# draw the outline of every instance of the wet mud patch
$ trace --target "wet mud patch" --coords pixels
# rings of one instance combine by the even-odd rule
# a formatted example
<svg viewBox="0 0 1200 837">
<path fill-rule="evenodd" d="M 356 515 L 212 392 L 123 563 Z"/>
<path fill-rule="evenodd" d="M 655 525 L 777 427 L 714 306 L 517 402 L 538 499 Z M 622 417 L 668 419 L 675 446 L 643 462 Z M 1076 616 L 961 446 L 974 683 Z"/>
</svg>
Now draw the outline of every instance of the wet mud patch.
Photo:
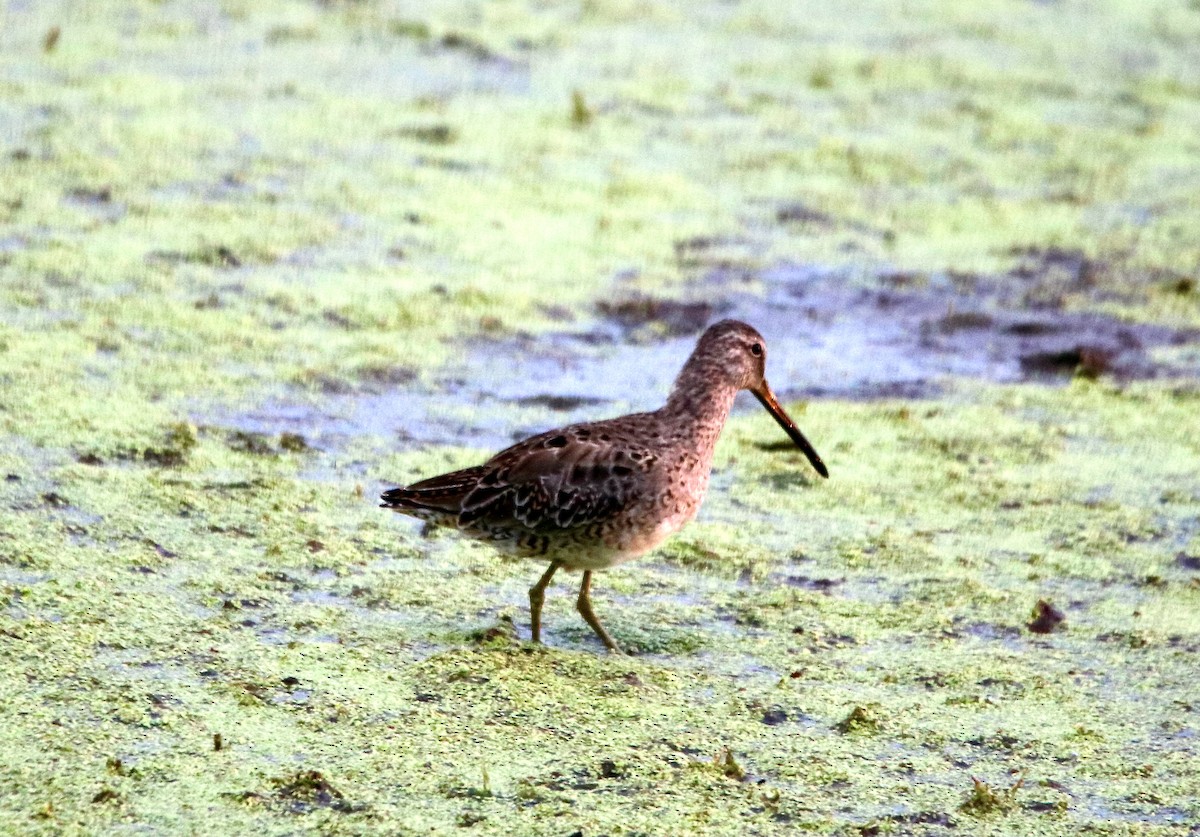
<svg viewBox="0 0 1200 837">
<path fill-rule="evenodd" d="M 634 295 L 610 301 L 602 300 L 596 304 L 596 311 L 604 319 L 618 325 L 628 333 L 650 326 L 668 336 L 675 337 L 697 334 L 713 321 L 714 315 L 723 307 L 706 301 L 681 301 L 645 295 Z"/>
<path fill-rule="evenodd" d="M 828 398 L 860 400 L 936 397 L 954 377 L 1005 383 L 1064 383 L 1076 377 L 1130 381 L 1171 376 L 1200 376 L 1200 352 L 1158 351 L 1200 345 L 1200 331 L 1131 322 L 1053 307 L 1024 307 L 1011 278 L 892 275 L 867 283 L 841 271 L 784 264 L 749 279 L 745 272 L 717 268 L 679 300 L 633 294 L 599 302 L 583 329 L 538 335 L 506 334 L 478 337 L 446 353 L 453 359 L 432 380 L 411 376 L 340 382 L 301 404 L 289 390 L 248 412 L 230 412 L 218 420 L 251 434 L 303 433 L 317 447 L 339 449 L 356 437 L 384 437 L 419 446 L 464 445 L 496 449 L 551 426 L 658 407 L 698 336 L 714 320 L 729 316 L 754 324 L 771 342 L 770 381 L 783 399 Z M 1052 254 L 1049 269 L 1075 275 L 1088 271 L 1085 261 Z"/>
<path fill-rule="evenodd" d="M 936 395 L 945 378 L 964 377 L 1001 383 L 1066 381 L 1075 375 L 1108 375 L 1121 381 L 1197 373 L 1196 367 L 1175 366 L 1154 357 L 1155 348 L 1200 342 L 1200 331 L 1124 322 L 1101 315 L 1022 305 L 1009 294 L 1012 282 L 974 280 L 948 275 L 862 283 L 836 272 L 785 265 L 761 276 L 766 291 L 761 297 L 738 298 L 733 310 L 759 327 L 772 341 L 774 367 L 783 362 L 782 374 L 772 371 L 779 390 L 796 395 L 864 399 L 902 395 L 920 397 Z"/>
<path fill-rule="evenodd" d="M 257 806 L 261 805 L 296 814 L 307 814 L 320 809 L 327 809 L 341 813 L 356 813 L 366 810 L 367 806 L 349 801 L 337 787 L 319 771 L 309 770 L 271 779 L 272 791 L 265 793 L 250 791 L 227 795 L 233 800 L 244 805 Z"/>
</svg>

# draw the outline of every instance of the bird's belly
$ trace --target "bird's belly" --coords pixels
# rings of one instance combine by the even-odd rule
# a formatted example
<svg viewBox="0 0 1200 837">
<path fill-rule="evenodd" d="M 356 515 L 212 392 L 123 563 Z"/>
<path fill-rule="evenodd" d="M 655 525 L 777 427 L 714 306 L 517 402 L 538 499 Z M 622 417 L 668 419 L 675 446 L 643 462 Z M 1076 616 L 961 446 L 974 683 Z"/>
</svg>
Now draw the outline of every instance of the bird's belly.
<svg viewBox="0 0 1200 837">
<path fill-rule="evenodd" d="M 565 568 L 579 570 L 596 570 L 610 568 L 640 557 L 657 547 L 677 531 L 682 525 L 668 525 L 664 523 L 652 530 L 640 532 L 635 536 L 590 543 L 563 543 L 548 551 L 547 557 L 560 561 Z"/>
<path fill-rule="evenodd" d="M 652 519 L 639 519 L 634 515 L 609 529 L 599 543 L 574 550 L 564 549 L 556 558 L 569 568 L 580 569 L 601 569 L 614 566 L 640 557 L 656 548 L 676 533 L 694 517 L 699 506 L 697 502 L 674 510 L 669 514 Z"/>
<path fill-rule="evenodd" d="M 551 534 L 537 533 L 510 529 L 486 532 L 468 530 L 467 534 L 490 544 L 500 551 L 517 557 L 557 561 L 565 568 L 577 570 L 596 570 L 609 568 L 642 556 L 658 546 L 682 528 L 694 515 L 694 508 L 690 513 L 680 510 L 673 514 L 653 520 L 630 518 L 614 520 L 605 525 L 562 531 Z"/>
<path fill-rule="evenodd" d="M 652 502 L 636 503 L 614 518 L 593 524 L 561 530 L 531 530 L 514 521 L 501 525 L 459 527 L 465 534 L 490 544 L 501 552 L 519 557 L 560 562 L 564 568 L 578 570 L 595 570 L 609 568 L 642 556 L 659 546 L 694 518 L 702 501 L 707 482 L 705 477 L 688 492 L 665 492 Z"/>
</svg>

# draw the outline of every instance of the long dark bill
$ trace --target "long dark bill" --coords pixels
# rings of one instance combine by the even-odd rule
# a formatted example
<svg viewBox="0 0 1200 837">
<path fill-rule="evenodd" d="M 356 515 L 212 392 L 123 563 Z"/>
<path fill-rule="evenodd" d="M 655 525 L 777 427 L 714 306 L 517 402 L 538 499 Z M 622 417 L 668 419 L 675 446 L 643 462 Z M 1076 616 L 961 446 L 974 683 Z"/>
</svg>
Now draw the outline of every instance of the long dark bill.
<svg viewBox="0 0 1200 837">
<path fill-rule="evenodd" d="M 770 413 L 798 447 L 802 450 L 816 471 L 823 477 L 828 478 L 828 469 L 817 452 L 778 402 L 764 379 L 761 389 L 756 388 L 751 390 L 760 402 Z"/>
</svg>

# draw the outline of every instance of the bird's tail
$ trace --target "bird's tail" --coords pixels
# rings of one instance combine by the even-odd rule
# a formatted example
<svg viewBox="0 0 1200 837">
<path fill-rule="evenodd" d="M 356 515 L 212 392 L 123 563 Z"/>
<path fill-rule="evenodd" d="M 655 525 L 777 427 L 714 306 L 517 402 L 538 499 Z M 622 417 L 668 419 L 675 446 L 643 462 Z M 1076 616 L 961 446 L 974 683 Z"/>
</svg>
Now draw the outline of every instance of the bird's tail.
<svg viewBox="0 0 1200 837">
<path fill-rule="evenodd" d="M 435 477 L 415 483 L 407 487 L 399 487 L 388 490 L 381 495 L 381 507 L 419 516 L 446 515 L 458 516 L 464 499 L 477 484 L 484 471 L 483 467 L 479 466 Z"/>
</svg>

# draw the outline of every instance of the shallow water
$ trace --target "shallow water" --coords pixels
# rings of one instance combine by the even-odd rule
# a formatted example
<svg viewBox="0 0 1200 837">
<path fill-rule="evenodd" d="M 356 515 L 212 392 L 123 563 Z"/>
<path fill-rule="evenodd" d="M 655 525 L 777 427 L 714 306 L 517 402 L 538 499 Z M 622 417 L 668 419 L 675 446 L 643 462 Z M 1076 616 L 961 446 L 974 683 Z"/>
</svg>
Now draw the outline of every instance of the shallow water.
<svg viewBox="0 0 1200 837">
<path fill-rule="evenodd" d="M 1130 323 L 1099 315 L 1015 307 L 986 286 L 966 289 L 946 278 L 922 280 L 920 288 L 891 289 L 841 271 L 784 265 L 757 274 L 750 289 L 747 277 L 718 274 L 690 287 L 684 302 L 634 298 L 645 314 L 634 323 L 599 316 L 572 331 L 469 341 L 465 346 L 447 345 L 446 364 L 433 383 L 373 387 L 378 391 L 330 396 L 315 403 L 288 403 L 285 396 L 240 414 L 196 415 L 196 421 L 214 421 L 257 433 L 299 432 L 319 447 L 338 449 L 356 436 L 394 438 L 401 445 L 457 445 L 496 450 L 549 427 L 656 408 L 662 403 L 705 322 L 727 317 L 749 322 L 769 339 L 768 377 L 781 400 L 933 398 L 957 377 L 1001 383 L 1036 382 L 1063 386 L 1076 374 L 1102 374 L 1125 381 L 1157 377 L 1200 376 L 1200 353 L 1177 353 L 1167 360 L 1154 354 L 1157 346 L 1200 348 L 1200 331 Z M 738 412 L 758 409 L 746 398 L 739 402 Z M 674 321 L 681 310 L 687 317 L 682 327 Z"/>
</svg>

